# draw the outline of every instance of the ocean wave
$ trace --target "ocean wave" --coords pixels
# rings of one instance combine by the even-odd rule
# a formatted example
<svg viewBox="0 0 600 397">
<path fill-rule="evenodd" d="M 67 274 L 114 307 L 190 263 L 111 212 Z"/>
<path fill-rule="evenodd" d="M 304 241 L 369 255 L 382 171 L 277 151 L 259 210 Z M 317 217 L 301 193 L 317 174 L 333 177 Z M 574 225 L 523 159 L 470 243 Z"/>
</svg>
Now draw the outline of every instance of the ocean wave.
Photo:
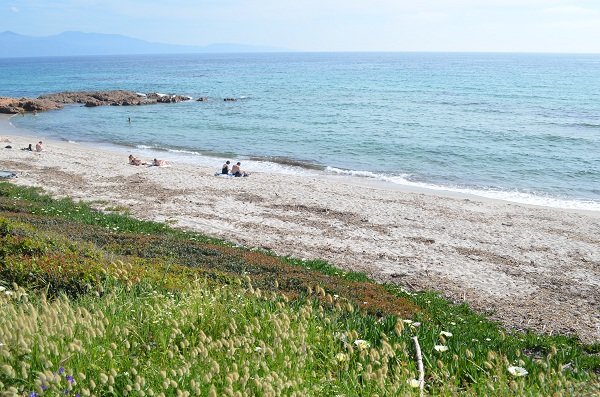
<svg viewBox="0 0 600 397">
<path fill-rule="evenodd" d="M 574 199 L 568 199 L 541 194 L 537 194 L 515 190 L 501 190 L 493 188 L 476 188 L 456 186 L 446 186 L 423 182 L 419 182 L 410 180 L 410 174 L 393 175 L 389 175 L 367 171 L 351 170 L 346 170 L 333 167 L 326 167 L 326 172 L 342 175 L 346 175 L 356 177 L 371 178 L 400 185 L 407 186 L 436 191 L 443 191 L 476 196 L 492 199 L 524 204 L 555 208 L 580 210 L 591 211 L 600 211 L 600 201 L 596 200 Z"/>
<path fill-rule="evenodd" d="M 252 156 L 249 160 L 265 162 L 270 162 L 286 166 L 298 167 L 300 168 L 314 170 L 324 170 L 325 168 L 324 166 L 320 165 L 310 162 L 291 158 L 282 156 Z"/>
<path fill-rule="evenodd" d="M 565 127 L 588 128 L 591 129 L 600 129 L 600 124 L 599 124 L 584 122 L 566 123 L 554 122 L 547 123 L 547 124 L 560 126 Z"/>
</svg>

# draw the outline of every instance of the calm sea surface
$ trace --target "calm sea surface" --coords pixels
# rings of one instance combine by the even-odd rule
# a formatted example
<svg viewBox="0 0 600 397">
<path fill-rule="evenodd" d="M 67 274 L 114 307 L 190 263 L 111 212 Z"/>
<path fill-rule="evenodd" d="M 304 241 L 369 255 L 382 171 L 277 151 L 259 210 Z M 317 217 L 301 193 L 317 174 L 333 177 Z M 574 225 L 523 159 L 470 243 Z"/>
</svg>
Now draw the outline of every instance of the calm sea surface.
<svg viewBox="0 0 600 397">
<path fill-rule="evenodd" d="M 301 173 L 327 172 L 375 178 L 395 183 L 466 192 L 520 202 L 572 208 L 600 210 L 600 55 L 457 54 L 397 53 L 225 54 L 0 59 L 0 96 L 35 96 L 58 91 L 124 89 L 140 92 L 178 93 L 195 98 L 206 95 L 210 101 L 136 107 L 110 107 L 88 108 L 73 105 L 63 110 L 10 119 L 13 124 L 45 137 L 131 147 L 133 151 L 164 150 L 163 157 L 219 166 L 224 158 L 242 159 L 248 169 Z M 239 98 L 234 102 L 222 101 L 230 97 Z"/>
</svg>

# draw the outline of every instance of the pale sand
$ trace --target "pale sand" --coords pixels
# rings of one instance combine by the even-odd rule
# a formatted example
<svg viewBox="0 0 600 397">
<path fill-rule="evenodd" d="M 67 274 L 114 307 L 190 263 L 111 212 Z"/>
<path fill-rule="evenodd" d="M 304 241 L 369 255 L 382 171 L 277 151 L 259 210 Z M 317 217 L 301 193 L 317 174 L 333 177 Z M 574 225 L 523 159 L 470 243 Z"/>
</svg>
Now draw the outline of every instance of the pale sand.
<svg viewBox="0 0 600 397">
<path fill-rule="evenodd" d="M 276 253 L 304 258 L 323 258 L 345 269 L 363 271 L 378 280 L 397 283 L 415 290 L 437 290 L 455 301 L 466 301 L 474 308 L 503 322 L 508 328 L 529 329 L 550 333 L 575 333 L 586 342 L 600 341 L 600 213 L 587 213 L 520 205 L 474 198 L 446 197 L 437 193 L 412 192 L 375 186 L 346 177 L 317 177 L 256 173 L 248 178 L 219 178 L 212 175 L 222 165 L 218 159 L 212 169 L 177 163 L 170 167 L 139 167 L 127 165 L 127 154 L 69 143 L 45 141 L 46 151 L 39 154 L 17 150 L 36 140 L 11 127 L 4 116 L 0 121 L 0 135 L 9 137 L 15 149 L 0 149 L 0 168 L 19 172 L 16 184 L 41 187 L 54 195 L 89 201 L 106 200 L 99 208 L 125 204 L 137 218 L 170 222 L 179 227 L 226 239 L 246 246 L 270 248 Z"/>
</svg>

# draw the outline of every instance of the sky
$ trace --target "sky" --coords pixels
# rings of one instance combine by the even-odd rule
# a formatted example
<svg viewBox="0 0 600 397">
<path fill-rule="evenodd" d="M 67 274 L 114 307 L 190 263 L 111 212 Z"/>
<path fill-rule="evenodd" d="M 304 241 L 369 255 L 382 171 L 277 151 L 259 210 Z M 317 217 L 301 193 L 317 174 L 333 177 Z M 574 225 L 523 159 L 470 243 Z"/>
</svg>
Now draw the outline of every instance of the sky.
<svg viewBox="0 0 600 397">
<path fill-rule="evenodd" d="M 67 31 L 119 34 L 154 42 L 191 45 L 206 45 L 214 43 L 230 43 L 273 46 L 302 51 L 463 51 L 600 53 L 600 0 L 309 0 L 76 0 L 43 1 L 39 0 L 0 0 L 0 29 L 33 36 L 45 36 Z"/>
</svg>

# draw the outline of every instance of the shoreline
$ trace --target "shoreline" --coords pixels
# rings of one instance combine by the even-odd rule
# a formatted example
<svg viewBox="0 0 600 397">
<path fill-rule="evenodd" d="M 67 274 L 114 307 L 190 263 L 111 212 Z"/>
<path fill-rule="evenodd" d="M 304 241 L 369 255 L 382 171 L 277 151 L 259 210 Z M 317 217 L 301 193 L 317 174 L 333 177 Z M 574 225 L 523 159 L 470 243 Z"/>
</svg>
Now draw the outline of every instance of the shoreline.
<svg viewBox="0 0 600 397">
<path fill-rule="evenodd" d="M 250 158 L 241 157 L 244 163 L 259 166 L 263 164 L 274 164 L 275 168 L 259 167 L 261 172 L 284 174 L 293 174 L 305 177 L 313 177 L 328 178 L 333 181 L 352 184 L 361 187 L 367 187 L 411 193 L 423 194 L 451 198 L 524 206 L 534 208 L 549 208 L 555 210 L 587 215 L 600 218 L 600 208 L 594 209 L 572 207 L 568 205 L 586 205 L 585 201 L 574 199 L 549 198 L 551 202 L 566 204 L 556 206 L 540 203 L 528 202 L 542 196 L 528 195 L 526 202 L 507 198 L 490 196 L 488 191 L 458 187 L 448 187 L 440 185 L 433 185 L 423 182 L 406 181 L 406 183 L 400 183 L 380 178 L 381 175 L 367 176 L 356 175 L 353 170 L 339 170 L 340 172 L 327 171 L 328 167 L 323 168 L 296 166 L 278 162 L 272 162 L 268 159 Z M 71 143 L 87 147 L 95 146 L 111 152 L 126 153 L 133 153 L 143 157 L 155 157 L 165 158 L 170 161 L 192 165 L 209 166 L 209 158 L 212 164 L 219 164 L 226 156 L 221 156 L 161 148 L 156 148 L 133 146 L 124 146 L 110 143 L 69 141 L 65 139 L 49 138 L 41 138 L 46 140 L 64 143 Z M 39 138 L 34 132 L 16 127 L 10 122 L 11 118 L 20 116 L 18 114 L 10 115 L 0 114 L 0 124 L 5 123 L 10 125 L 16 136 L 29 137 L 35 141 Z M 497 190 L 496 194 L 507 195 L 512 192 Z M 0 126 L 0 134 L 4 127 Z"/>
<path fill-rule="evenodd" d="M 8 118 L 0 117 L 0 136 L 10 135 L 14 149 L 1 149 L 0 166 L 20 173 L 14 184 L 43 187 L 49 194 L 92 202 L 99 209 L 118 206 L 126 207 L 137 218 L 161 221 L 247 246 L 269 248 L 276 254 L 325 259 L 341 268 L 362 271 L 378 281 L 390 282 L 417 290 L 436 290 L 455 302 L 465 301 L 480 312 L 489 314 L 509 328 L 578 335 L 586 343 L 600 340 L 600 315 L 597 310 L 600 298 L 600 212 L 562 209 L 514 203 L 451 192 L 427 191 L 381 181 L 326 174 L 302 175 L 255 172 L 250 178 L 218 178 L 213 176 L 222 159 L 212 167 L 175 162 L 171 167 L 136 167 L 127 164 L 126 153 L 140 154 L 140 149 L 118 151 L 43 138 L 47 151 L 34 153 L 19 150 L 33 137 L 13 126 L 9 128 Z"/>
</svg>

